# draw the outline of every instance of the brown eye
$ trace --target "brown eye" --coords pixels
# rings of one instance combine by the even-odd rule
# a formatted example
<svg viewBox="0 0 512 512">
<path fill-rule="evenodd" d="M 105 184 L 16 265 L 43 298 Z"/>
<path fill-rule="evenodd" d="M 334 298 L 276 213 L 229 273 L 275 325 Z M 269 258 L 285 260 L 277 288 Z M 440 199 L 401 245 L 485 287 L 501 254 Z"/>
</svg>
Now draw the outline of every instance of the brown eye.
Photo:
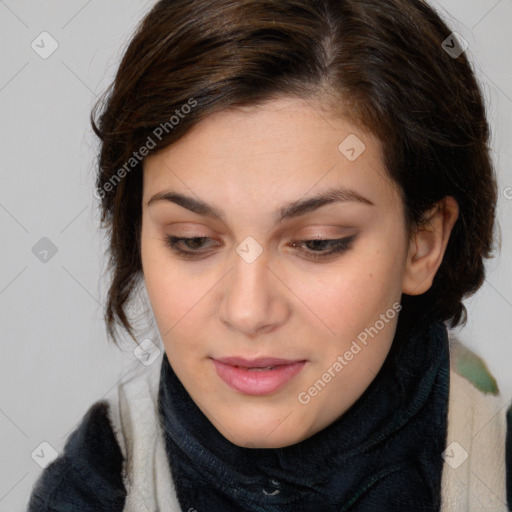
<svg viewBox="0 0 512 512">
<path fill-rule="evenodd" d="M 165 241 L 166 245 L 172 249 L 176 253 L 182 256 L 192 258 L 200 256 L 205 254 L 205 251 L 200 251 L 203 245 L 206 241 L 211 240 L 209 237 L 184 237 L 166 236 Z M 177 244 L 182 244 L 182 247 L 181 247 Z M 183 249 L 183 245 L 187 248 Z"/>
<path fill-rule="evenodd" d="M 306 254 L 308 258 L 318 260 L 330 257 L 336 254 L 342 253 L 350 248 L 356 235 L 353 235 L 349 237 L 340 239 L 313 239 L 309 240 L 295 241 L 290 244 L 294 247 L 305 245 L 307 248 Z M 324 250 L 325 247 L 331 247 L 331 250 Z"/>
</svg>

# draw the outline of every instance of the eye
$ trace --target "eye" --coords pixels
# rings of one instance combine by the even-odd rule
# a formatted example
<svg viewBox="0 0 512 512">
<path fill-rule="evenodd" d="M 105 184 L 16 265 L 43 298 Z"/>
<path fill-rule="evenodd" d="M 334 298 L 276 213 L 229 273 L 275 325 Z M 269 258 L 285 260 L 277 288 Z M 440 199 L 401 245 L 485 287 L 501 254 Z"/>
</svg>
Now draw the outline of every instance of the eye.
<svg viewBox="0 0 512 512">
<path fill-rule="evenodd" d="M 349 237 L 338 239 L 313 239 L 298 241 L 292 241 L 289 245 L 295 248 L 299 247 L 306 246 L 307 250 L 301 250 L 307 259 L 318 260 L 326 259 L 347 250 L 351 247 L 356 234 Z M 188 259 L 200 259 L 212 251 L 203 249 L 205 243 L 212 239 L 208 237 L 184 237 L 166 236 L 164 240 L 166 244 L 172 251 L 181 256 Z M 325 247 L 331 247 L 327 251 Z"/>
<path fill-rule="evenodd" d="M 166 245 L 172 249 L 176 254 L 186 257 L 191 258 L 196 258 L 202 254 L 196 250 L 200 249 L 204 242 L 211 239 L 208 237 L 184 237 L 166 236 L 165 239 Z M 182 249 L 178 244 L 182 243 L 191 250 Z"/>
<path fill-rule="evenodd" d="M 307 258 L 317 260 L 326 259 L 334 255 L 339 254 L 349 249 L 352 245 L 353 241 L 357 235 L 353 235 L 349 237 L 338 239 L 320 239 L 322 238 L 290 242 L 290 245 L 294 247 L 305 245 L 308 249 L 308 251 L 304 251 Z M 332 248 L 329 250 L 323 250 L 326 246 Z"/>
</svg>

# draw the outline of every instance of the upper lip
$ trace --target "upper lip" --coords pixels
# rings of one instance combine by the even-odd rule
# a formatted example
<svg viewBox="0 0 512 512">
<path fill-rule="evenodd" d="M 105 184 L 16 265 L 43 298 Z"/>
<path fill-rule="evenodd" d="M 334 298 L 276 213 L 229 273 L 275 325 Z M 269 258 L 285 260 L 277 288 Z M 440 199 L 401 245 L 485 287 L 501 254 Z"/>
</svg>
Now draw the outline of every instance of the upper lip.
<svg viewBox="0 0 512 512">
<path fill-rule="evenodd" d="M 303 360 L 292 360 L 277 358 L 271 358 L 267 357 L 252 359 L 247 359 L 239 357 L 229 357 L 225 358 L 214 359 L 220 362 L 233 366 L 239 366 L 249 368 L 262 368 L 266 367 L 284 365 L 288 365 L 305 361 Z"/>
</svg>

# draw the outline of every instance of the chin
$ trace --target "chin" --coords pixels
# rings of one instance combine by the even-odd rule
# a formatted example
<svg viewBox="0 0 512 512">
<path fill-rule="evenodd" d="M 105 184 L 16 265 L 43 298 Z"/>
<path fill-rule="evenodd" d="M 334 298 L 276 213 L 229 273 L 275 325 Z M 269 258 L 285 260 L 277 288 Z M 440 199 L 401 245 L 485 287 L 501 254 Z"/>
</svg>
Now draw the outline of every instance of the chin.
<svg viewBox="0 0 512 512">
<path fill-rule="evenodd" d="M 302 440 L 299 438 L 295 440 L 287 438 L 288 439 L 270 439 L 263 437 L 257 437 L 257 436 L 250 438 L 246 435 L 239 438 L 229 438 L 227 439 L 236 445 L 244 448 L 263 449 L 269 449 L 282 448 L 287 446 L 292 445 Z"/>
<path fill-rule="evenodd" d="M 238 446 L 246 448 L 264 448 L 268 449 L 281 448 L 295 444 L 309 437 L 309 433 L 302 431 L 290 431 L 290 425 L 289 430 L 272 427 L 262 430 L 260 426 L 257 430 L 248 428 L 244 425 L 240 425 L 238 433 L 236 428 L 231 428 L 229 434 L 225 431 L 221 432 L 229 441 Z"/>
</svg>

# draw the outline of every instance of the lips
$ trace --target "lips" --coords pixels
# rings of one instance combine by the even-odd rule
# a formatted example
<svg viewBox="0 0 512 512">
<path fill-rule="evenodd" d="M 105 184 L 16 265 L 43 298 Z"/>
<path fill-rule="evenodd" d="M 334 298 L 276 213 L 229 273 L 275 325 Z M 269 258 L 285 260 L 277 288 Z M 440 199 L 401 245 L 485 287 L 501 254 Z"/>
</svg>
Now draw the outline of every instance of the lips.
<svg viewBox="0 0 512 512">
<path fill-rule="evenodd" d="M 212 359 L 218 375 L 227 385 L 241 393 L 251 395 L 266 395 L 274 393 L 286 384 L 302 370 L 306 362 L 305 360 L 291 360 L 275 358 L 259 358 L 250 360 L 237 357 L 229 357 L 231 358 Z"/>
</svg>

